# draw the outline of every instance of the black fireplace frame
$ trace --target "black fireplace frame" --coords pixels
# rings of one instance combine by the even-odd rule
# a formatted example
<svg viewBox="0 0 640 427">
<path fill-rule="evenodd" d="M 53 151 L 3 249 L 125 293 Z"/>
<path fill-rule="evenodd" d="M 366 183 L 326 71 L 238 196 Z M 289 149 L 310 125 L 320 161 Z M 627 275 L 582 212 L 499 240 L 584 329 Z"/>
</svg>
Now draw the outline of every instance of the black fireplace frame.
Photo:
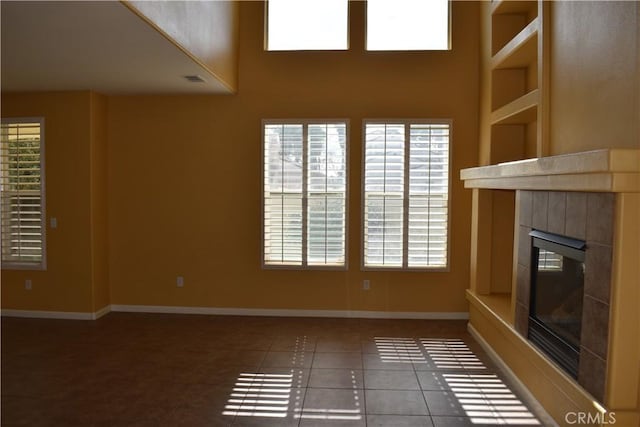
<svg viewBox="0 0 640 427">
<path fill-rule="evenodd" d="M 585 261 L 586 242 L 584 241 L 538 230 L 532 230 L 529 234 L 531 238 L 531 280 L 528 335 L 528 339 L 553 360 L 564 370 L 574 378 L 578 379 L 578 372 L 581 349 L 560 336 L 535 317 L 536 309 L 536 287 L 538 268 L 538 261 L 539 249 L 544 249 L 581 262 Z"/>
</svg>

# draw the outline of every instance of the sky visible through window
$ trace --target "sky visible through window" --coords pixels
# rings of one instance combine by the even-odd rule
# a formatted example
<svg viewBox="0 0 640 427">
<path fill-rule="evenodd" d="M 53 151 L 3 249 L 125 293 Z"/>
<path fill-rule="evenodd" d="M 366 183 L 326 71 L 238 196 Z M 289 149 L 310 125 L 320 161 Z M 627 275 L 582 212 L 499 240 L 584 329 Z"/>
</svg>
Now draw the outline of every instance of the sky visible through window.
<svg viewBox="0 0 640 427">
<path fill-rule="evenodd" d="M 268 0 L 268 25 L 267 50 L 346 50 L 348 46 L 348 0 Z"/>
<path fill-rule="evenodd" d="M 366 5 L 367 10 L 366 35 L 366 49 L 373 51 L 433 50 L 449 50 L 449 0 L 367 0 Z M 269 0 L 267 14 L 267 50 L 274 51 L 307 50 L 345 50 L 349 48 L 348 21 L 349 0 Z"/>
<path fill-rule="evenodd" d="M 367 0 L 367 50 L 449 50 L 449 5 L 447 0 Z"/>
</svg>

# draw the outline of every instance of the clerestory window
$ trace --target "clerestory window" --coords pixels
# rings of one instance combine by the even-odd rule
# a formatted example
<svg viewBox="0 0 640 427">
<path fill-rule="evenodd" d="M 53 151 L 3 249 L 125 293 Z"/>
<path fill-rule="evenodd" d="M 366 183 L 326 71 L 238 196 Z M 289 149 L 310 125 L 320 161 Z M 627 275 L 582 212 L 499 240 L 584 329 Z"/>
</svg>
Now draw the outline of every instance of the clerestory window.
<svg viewBox="0 0 640 427">
<path fill-rule="evenodd" d="M 348 50 L 348 0 L 267 0 L 266 5 L 266 49 L 270 51 L 313 50 Z"/>
<path fill-rule="evenodd" d="M 366 48 L 370 51 L 440 50 L 450 50 L 450 5 L 448 0 L 367 0 L 367 25 Z"/>
</svg>

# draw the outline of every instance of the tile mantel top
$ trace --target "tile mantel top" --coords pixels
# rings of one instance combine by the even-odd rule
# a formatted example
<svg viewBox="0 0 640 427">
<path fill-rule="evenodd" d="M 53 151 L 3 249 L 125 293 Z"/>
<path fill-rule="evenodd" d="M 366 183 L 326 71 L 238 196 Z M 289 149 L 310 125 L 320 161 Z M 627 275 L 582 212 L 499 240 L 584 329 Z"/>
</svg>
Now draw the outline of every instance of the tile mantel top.
<svg viewBox="0 0 640 427">
<path fill-rule="evenodd" d="M 514 190 L 518 189 L 537 190 L 616 192 L 640 192 L 640 149 L 603 149 L 591 151 L 515 161 L 494 165 L 462 169 L 460 175 L 467 188 L 504 189 Z"/>
</svg>

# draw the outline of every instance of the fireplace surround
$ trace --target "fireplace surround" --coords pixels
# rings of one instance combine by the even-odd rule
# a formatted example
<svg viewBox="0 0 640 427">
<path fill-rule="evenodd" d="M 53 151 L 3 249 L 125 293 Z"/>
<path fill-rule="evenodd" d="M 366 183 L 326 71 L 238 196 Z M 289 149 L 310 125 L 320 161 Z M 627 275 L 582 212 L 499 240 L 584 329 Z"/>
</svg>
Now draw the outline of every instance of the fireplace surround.
<svg viewBox="0 0 640 427">
<path fill-rule="evenodd" d="M 637 261 L 640 243 L 640 150 L 616 148 L 555 155 L 464 169 L 459 172 L 465 187 L 472 190 L 472 219 L 471 282 L 466 294 L 469 302 L 470 331 L 485 342 L 526 386 L 559 424 L 565 423 L 567 411 L 615 413 L 618 425 L 640 425 L 640 340 L 640 313 L 638 309 L 640 265 Z M 533 228 L 586 240 L 584 309 L 578 381 L 566 374 L 527 338 L 529 290 L 522 292 L 529 284 L 531 244 L 528 234 Z M 585 330 L 595 331 L 586 335 Z"/>
<path fill-rule="evenodd" d="M 584 277 L 581 297 L 565 295 L 561 297 L 556 296 L 556 300 L 571 301 L 581 300 L 580 317 L 580 337 L 579 344 L 574 343 L 574 357 L 560 358 L 549 355 L 550 359 L 576 379 L 581 386 L 600 401 L 604 401 L 607 365 L 610 295 L 611 282 L 614 200 L 613 193 L 595 193 L 548 191 L 521 191 L 520 193 L 519 238 L 516 295 L 515 328 L 522 336 L 526 337 L 540 348 L 539 337 L 540 326 L 531 319 L 533 308 L 545 294 L 532 294 L 535 289 L 534 265 L 536 252 L 541 250 L 533 245 L 540 235 L 563 236 L 584 249 L 582 261 L 576 261 L 572 272 L 579 275 L 582 270 Z M 547 300 L 552 299 L 547 290 Z M 584 271 L 581 265 L 584 261 Z"/>
</svg>

